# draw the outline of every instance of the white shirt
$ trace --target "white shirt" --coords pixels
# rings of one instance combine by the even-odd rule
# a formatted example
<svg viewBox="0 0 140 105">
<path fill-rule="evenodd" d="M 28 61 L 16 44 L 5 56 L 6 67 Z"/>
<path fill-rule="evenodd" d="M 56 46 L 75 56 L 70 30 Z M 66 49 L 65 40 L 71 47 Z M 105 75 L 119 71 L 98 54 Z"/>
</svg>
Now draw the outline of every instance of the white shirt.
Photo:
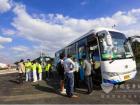
<svg viewBox="0 0 140 105">
<path fill-rule="evenodd" d="M 79 66 L 78 62 L 73 62 L 75 63 L 74 66 L 75 71 L 78 72 L 79 70 Z"/>
<path fill-rule="evenodd" d="M 60 61 L 63 66 L 64 61 L 61 59 L 60 58 L 59 63 Z"/>
<path fill-rule="evenodd" d="M 74 68 L 75 63 L 71 60 L 73 59 L 68 58 L 64 60 L 64 67 L 65 73 L 73 73 L 75 71 Z"/>
</svg>

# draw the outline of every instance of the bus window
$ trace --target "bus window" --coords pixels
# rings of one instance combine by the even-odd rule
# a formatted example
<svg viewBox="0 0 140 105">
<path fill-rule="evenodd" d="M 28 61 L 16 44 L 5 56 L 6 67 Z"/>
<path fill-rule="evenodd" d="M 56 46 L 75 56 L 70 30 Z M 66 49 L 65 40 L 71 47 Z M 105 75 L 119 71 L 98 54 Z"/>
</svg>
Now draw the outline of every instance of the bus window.
<svg viewBox="0 0 140 105">
<path fill-rule="evenodd" d="M 102 60 L 118 59 L 124 59 L 128 58 L 133 57 L 133 54 L 130 47 L 129 43 L 125 43 L 126 39 L 125 35 L 123 34 L 122 33 L 109 31 L 110 37 L 111 35 L 112 45 L 108 45 L 106 40 L 105 39 L 106 35 L 105 34 L 101 34 L 99 37 L 99 38 L 101 53 Z"/>
<path fill-rule="evenodd" d="M 76 51 L 76 45 L 75 44 L 71 44 L 73 45 L 69 46 L 69 54 L 70 54 L 74 57 L 75 57 Z"/>
<path fill-rule="evenodd" d="M 80 40 L 78 43 L 78 51 L 79 59 L 81 59 L 83 55 L 86 55 L 86 39 L 82 39 L 84 40 Z"/>
<path fill-rule="evenodd" d="M 81 46 L 80 48 L 79 46 L 79 59 L 81 59 L 83 55 L 86 55 L 86 50 L 85 46 Z"/>
</svg>

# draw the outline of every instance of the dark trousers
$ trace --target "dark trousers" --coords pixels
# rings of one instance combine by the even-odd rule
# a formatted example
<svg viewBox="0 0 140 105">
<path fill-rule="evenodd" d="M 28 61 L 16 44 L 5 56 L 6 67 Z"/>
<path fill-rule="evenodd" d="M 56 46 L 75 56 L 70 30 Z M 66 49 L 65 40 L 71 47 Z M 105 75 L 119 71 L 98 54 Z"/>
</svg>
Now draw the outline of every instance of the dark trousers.
<svg viewBox="0 0 140 105">
<path fill-rule="evenodd" d="M 46 71 L 46 79 L 49 79 L 49 71 Z"/>
<path fill-rule="evenodd" d="M 74 74 L 72 73 L 67 73 L 65 74 L 66 78 L 66 92 L 69 97 L 71 97 L 73 94 L 74 89 L 73 91 L 74 88 Z"/>
<path fill-rule="evenodd" d="M 54 78 L 54 75 L 52 71 L 50 69 L 49 74 L 50 79 L 51 78 Z"/>
<path fill-rule="evenodd" d="M 74 88 L 79 88 L 79 72 L 74 72 Z"/>
<path fill-rule="evenodd" d="M 23 73 L 19 73 L 19 83 L 23 83 L 23 78 L 24 74 Z"/>
<path fill-rule="evenodd" d="M 88 93 L 91 93 L 93 89 L 92 77 L 90 76 L 85 76 L 85 82 L 87 86 Z"/>
</svg>

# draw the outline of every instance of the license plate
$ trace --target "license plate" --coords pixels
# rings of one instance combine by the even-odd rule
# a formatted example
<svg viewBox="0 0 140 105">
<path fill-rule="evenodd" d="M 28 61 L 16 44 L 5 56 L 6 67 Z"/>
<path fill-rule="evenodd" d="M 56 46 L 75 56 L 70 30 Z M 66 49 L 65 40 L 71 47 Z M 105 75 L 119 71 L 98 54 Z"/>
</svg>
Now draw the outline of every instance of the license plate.
<svg viewBox="0 0 140 105">
<path fill-rule="evenodd" d="M 129 75 L 125 75 L 124 78 L 124 80 L 129 80 L 130 78 L 130 76 Z"/>
</svg>

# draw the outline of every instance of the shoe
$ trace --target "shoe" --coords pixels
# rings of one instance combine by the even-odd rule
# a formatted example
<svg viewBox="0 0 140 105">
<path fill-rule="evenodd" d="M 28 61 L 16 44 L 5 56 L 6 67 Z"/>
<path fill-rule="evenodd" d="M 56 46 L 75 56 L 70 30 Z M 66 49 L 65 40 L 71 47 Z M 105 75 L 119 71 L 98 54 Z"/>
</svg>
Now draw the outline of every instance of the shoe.
<svg viewBox="0 0 140 105">
<path fill-rule="evenodd" d="M 64 92 L 66 92 L 66 89 L 63 89 Z"/>
<path fill-rule="evenodd" d="M 46 81 L 49 81 L 48 77 L 47 79 L 46 77 Z"/>
<path fill-rule="evenodd" d="M 79 98 L 79 96 L 75 95 L 73 95 L 69 98 Z"/>
<path fill-rule="evenodd" d="M 59 92 L 62 94 L 66 94 L 66 92 L 64 91 Z"/>
<path fill-rule="evenodd" d="M 62 89 L 64 90 L 59 93 L 63 94 L 66 94 L 66 89 Z"/>
<path fill-rule="evenodd" d="M 87 92 L 88 95 L 93 95 L 93 92 Z"/>
</svg>

